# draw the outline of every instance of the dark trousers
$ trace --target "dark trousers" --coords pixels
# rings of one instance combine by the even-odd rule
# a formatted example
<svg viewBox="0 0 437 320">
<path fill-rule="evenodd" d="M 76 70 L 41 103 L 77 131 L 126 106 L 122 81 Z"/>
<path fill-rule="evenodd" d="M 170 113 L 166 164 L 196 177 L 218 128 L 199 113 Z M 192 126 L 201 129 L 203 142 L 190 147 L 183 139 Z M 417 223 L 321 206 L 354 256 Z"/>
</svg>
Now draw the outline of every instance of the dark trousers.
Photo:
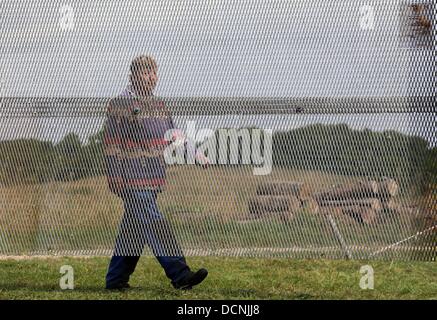
<svg viewBox="0 0 437 320">
<path fill-rule="evenodd" d="M 167 277 L 173 281 L 177 281 L 185 276 L 189 270 L 181 249 L 176 239 L 173 231 L 170 225 L 160 212 L 157 205 L 157 191 L 137 191 L 131 190 L 124 193 L 122 197 L 124 202 L 124 214 L 119 229 L 116 241 L 114 253 L 111 259 L 106 277 L 106 286 L 109 287 L 128 282 L 131 274 L 133 273 L 146 244 L 150 247 L 153 253 L 164 270 Z"/>
</svg>

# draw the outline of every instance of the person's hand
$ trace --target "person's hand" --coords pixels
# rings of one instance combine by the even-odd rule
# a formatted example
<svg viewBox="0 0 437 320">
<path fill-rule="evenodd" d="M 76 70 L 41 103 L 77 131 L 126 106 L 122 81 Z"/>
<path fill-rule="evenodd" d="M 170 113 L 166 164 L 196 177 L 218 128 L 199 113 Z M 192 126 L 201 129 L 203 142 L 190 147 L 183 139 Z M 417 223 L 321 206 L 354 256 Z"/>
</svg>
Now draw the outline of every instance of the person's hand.
<svg viewBox="0 0 437 320">
<path fill-rule="evenodd" d="M 178 129 L 174 129 L 171 138 L 171 140 L 174 145 L 178 147 L 184 145 L 186 141 L 186 138 L 184 134 L 181 130 Z"/>
<path fill-rule="evenodd" d="M 203 164 L 202 162 L 201 166 L 204 170 L 205 169 L 209 168 L 210 164 L 209 160 L 206 158 L 206 160 Z"/>
<path fill-rule="evenodd" d="M 209 167 L 210 163 L 209 159 L 201 152 L 196 152 L 196 159 L 200 166 L 205 169 Z"/>
</svg>

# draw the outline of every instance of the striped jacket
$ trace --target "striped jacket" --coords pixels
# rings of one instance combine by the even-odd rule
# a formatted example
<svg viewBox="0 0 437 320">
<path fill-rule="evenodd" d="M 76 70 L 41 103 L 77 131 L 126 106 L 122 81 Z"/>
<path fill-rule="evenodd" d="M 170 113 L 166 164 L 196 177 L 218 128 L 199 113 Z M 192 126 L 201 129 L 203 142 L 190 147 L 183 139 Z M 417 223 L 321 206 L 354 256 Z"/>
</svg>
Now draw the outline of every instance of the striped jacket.
<svg viewBox="0 0 437 320">
<path fill-rule="evenodd" d="M 173 120 L 163 101 L 155 96 L 143 97 L 138 96 L 128 87 L 120 96 L 110 100 L 107 106 L 104 136 L 105 159 L 107 178 L 110 190 L 119 196 L 127 189 L 153 190 L 162 191 L 165 185 L 166 173 L 163 152 L 166 146 L 170 143 L 164 139 L 164 135 L 167 130 L 174 128 Z"/>
</svg>

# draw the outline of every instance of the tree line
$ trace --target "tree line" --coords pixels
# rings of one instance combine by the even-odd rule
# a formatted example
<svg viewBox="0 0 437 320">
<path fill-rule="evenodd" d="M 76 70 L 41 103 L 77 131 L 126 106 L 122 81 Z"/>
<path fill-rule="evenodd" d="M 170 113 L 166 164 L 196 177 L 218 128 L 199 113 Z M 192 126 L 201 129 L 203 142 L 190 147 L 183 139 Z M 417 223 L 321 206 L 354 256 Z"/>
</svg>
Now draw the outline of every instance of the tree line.
<svg viewBox="0 0 437 320">
<path fill-rule="evenodd" d="M 79 137 L 73 133 L 68 134 L 60 141 L 56 143 L 34 139 L 20 139 L 5 141 L 0 141 L 0 183 L 3 185 L 12 185 L 41 183 L 53 181 L 70 181 L 104 174 L 103 141 L 103 130 L 98 133 L 90 137 L 87 143 L 82 143 Z"/>
<path fill-rule="evenodd" d="M 407 183 L 414 183 L 424 187 L 431 181 L 437 181 L 437 147 L 429 148 L 426 140 L 416 136 L 410 136 L 394 131 L 379 132 L 368 130 L 354 130 L 343 124 L 332 125 L 316 124 L 291 130 L 274 132 L 272 137 L 273 165 L 298 169 L 315 170 L 336 174 L 373 177 L 382 176 L 397 178 Z M 76 134 L 70 133 L 57 143 L 32 139 L 19 139 L 0 142 L 0 184 L 5 185 L 30 184 L 54 181 L 68 181 L 103 175 L 105 171 L 103 147 L 103 128 L 98 133 L 90 137 L 86 143 L 82 143 Z"/>
</svg>

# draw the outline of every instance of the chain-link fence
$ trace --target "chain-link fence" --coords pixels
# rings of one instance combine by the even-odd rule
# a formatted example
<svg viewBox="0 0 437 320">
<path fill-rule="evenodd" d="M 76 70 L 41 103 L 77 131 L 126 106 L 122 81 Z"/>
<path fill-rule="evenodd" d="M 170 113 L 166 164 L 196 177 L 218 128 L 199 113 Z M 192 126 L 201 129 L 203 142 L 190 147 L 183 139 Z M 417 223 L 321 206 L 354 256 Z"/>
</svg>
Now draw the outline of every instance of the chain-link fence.
<svg viewBox="0 0 437 320">
<path fill-rule="evenodd" d="M 160 183 L 159 168 L 149 164 L 158 152 L 166 169 L 165 186 L 157 194 L 158 207 L 186 255 L 218 255 L 307 258 L 392 259 L 434 260 L 437 254 L 437 164 L 435 88 L 435 3 L 424 1 L 334 1 L 323 4 L 313 1 L 195 2 L 139 2 L 88 4 L 81 1 L 21 5 L 13 1 L 1 1 L 0 190 L 0 254 L 111 255 L 123 218 L 129 210 L 123 197 L 117 197 L 108 187 L 110 180 L 138 190 L 151 190 L 150 183 Z M 141 117 L 130 138 L 110 136 L 110 103 L 128 81 L 129 65 L 134 57 L 145 52 L 155 56 L 161 87 L 157 86 L 156 99 L 168 111 L 173 124 L 186 139 L 182 145 L 171 137 L 161 149 L 154 147 L 160 140 L 145 133 L 163 119 L 160 115 L 141 114 L 148 97 L 136 95 L 134 101 L 118 107 L 115 122 L 128 128 Z M 206 167 L 188 150 L 186 142 L 209 160 Z M 147 215 L 153 211 L 147 202 L 134 202 L 135 208 Z M 134 224 L 125 228 L 136 240 L 142 237 Z M 152 178 L 136 177 L 142 169 L 152 170 Z M 108 160 L 122 163 L 113 176 Z M 138 158 L 139 170 L 132 164 Z"/>
</svg>

